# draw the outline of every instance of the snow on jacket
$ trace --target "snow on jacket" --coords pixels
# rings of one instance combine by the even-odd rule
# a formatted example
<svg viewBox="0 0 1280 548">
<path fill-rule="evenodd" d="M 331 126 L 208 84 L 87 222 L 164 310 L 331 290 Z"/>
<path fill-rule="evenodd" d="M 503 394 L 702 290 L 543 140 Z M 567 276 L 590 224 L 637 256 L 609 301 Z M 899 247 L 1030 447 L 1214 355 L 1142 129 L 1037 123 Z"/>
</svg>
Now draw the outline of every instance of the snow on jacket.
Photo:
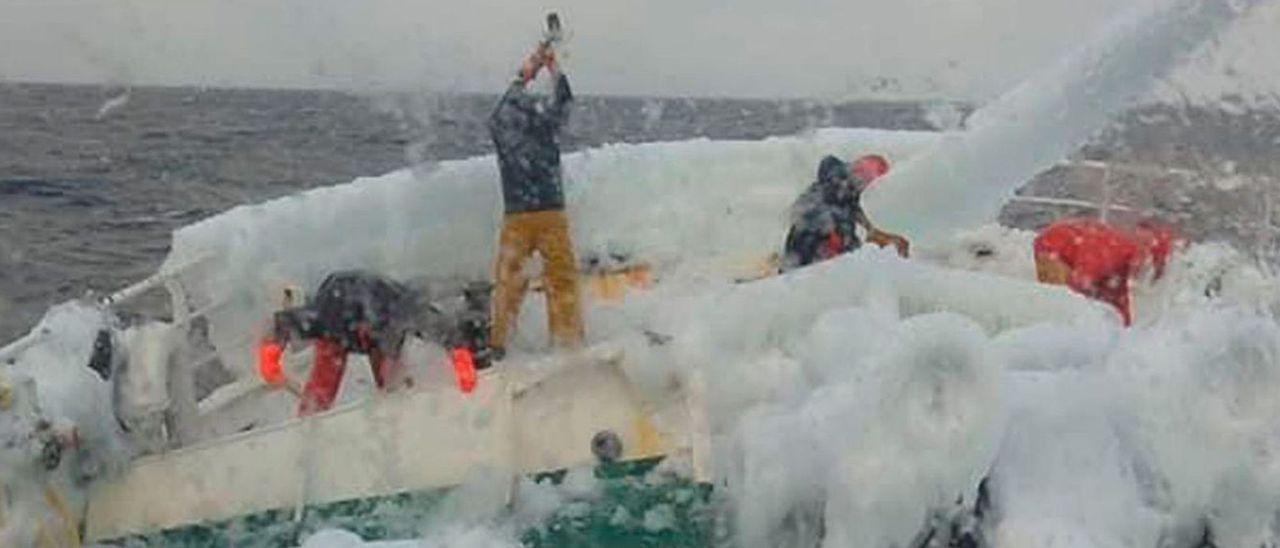
<svg viewBox="0 0 1280 548">
<path fill-rule="evenodd" d="M 549 98 L 540 98 L 526 91 L 524 83 L 517 79 L 510 85 L 491 114 L 487 124 L 497 152 L 505 211 L 509 214 L 514 213 L 564 209 L 559 134 L 567 120 L 572 94 L 567 77 L 560 73 L 556 78 L 553 95 Z"/>
<path fill-rule="evenodd" d="M 861 211 L 860 200 L 861 186 L 849 177 L 849 165 L 834 156 L 827 156 L 820 162 L 817 178 L 796 201 L 792 208 L 792 224 L 786 239 L 781 269 L 785 271 L 828 259 L 838 255 L 858 249 L 861 243 L 856 233 L 856 223 Z"/>
</svg>

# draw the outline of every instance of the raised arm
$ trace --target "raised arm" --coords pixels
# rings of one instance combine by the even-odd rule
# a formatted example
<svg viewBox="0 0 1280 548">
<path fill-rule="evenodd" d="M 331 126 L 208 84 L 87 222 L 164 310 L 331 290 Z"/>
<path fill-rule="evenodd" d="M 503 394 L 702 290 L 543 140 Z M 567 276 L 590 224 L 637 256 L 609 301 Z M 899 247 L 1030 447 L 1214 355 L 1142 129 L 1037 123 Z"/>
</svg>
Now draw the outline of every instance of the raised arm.
<svg viewBox="0 0 1280 548">
<path fill-rule="evenodd" d="M 491 112 L 487 122 L 487 126 L 491 133 L 502 128 L 502 121 L 501 112 L 507 108 L 516 108 L 522 110 L 527 110 L 527 106 L 518 100 L 525 87 L 536 75 L 537 71 L 541 69 L 546 62 L 546 53 L 549 47 L 544 44 L 540 45 L 524 59 L 513 78 Z"/>
<path fill-rule="evenodd" d="M 558 128 L 562 126 L 567 122 L 573 95 L 567 76 L 559 70 L 558 62 L 553 51 L 548 50 L 544 56 L 547 60 L 546 65 L 555 81 L 555 85 L 550 106 L 545 113 L 547 120 Z"/>
<path fill-rule="evenodd" d="M 501 114 L 504 109 L 511 108 L 518 108 L 516 101 L 514 99 L 524 87 L 524 82 L 517 76 L 510 84 L 492 110 L 487 120 L 486 125 L 491 134 L 492 134 L 504 128 L 503 118 Z"/>
</svg>

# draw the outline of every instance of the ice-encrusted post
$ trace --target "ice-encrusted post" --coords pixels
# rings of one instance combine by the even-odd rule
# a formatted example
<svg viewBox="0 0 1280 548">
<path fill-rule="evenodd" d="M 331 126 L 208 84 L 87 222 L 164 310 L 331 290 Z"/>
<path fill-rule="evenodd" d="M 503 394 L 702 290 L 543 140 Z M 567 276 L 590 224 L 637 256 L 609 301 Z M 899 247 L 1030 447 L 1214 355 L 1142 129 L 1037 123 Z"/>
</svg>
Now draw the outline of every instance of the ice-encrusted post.
<svg viewBox="0 0 1280 548">
<path fill-rule="evenodd" d="M 991 222 L 1019 186 L 1072 153 L 1115 115 L 1148 92 L 1156 81 L 1166 75 L 1197 48 L 1254 7 L 1275 0 L 1162 0 L 1142 3 L 1108 26 L 1095 40 L 1037 74 L 970 116 L 967 131 L 947 136 L 934 150 L 896 168 L 865 193 L 863 204 L 873 220 L 887 229 L 901 232 L 921 244 L 937 243 L 958 230 Z"/>
</svg>

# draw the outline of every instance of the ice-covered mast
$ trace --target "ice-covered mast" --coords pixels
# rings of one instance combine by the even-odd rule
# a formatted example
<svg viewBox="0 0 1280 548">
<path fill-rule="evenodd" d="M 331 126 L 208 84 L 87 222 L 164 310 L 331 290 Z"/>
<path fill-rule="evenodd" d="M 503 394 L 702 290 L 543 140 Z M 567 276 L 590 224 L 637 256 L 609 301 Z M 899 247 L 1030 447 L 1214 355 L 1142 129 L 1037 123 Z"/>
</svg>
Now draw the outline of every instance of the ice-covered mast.
<svg viewBox="0 0 1280 548">
<path fill-rule="evenodd" d="M 1040 172 L 1063 160 L 1106 124 L 1111 117 L 1140 98 L 1190 54 L 1252 8 L 1273 0 L 1165 0 L 1143 3 L 1103 30 L 1098 38 L 1008 92 L 970 116 L 967 131 L 944 138 L 931 153 L 924 154 L 896 169 L 865 194 L 863 204 L 879 225 L 904 233 L 917 243 L 937 243 L 955 231 L 991 222 L 1016 189 Z"/>
</svg>

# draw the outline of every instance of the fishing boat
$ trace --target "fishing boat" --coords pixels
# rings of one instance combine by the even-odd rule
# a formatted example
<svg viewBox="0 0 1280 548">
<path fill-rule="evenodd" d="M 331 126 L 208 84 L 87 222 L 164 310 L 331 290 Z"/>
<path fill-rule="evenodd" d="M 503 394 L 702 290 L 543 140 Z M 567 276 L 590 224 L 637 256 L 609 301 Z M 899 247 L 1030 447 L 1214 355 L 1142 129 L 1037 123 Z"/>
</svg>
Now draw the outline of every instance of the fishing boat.
<svg viewBox="0 0 1280 548">
<path fill-rule="evenodd" d="M 673 207 L 710 207 L 724 189 L 681 193 L 652 191 L 667 198 L 609 215 L 608 232 L 597 227 L 579 237 L 587 254 L 643 250 L 642 257 L 584 274 L 593 313 L 606 319 L 590 347 L 578 353 L 521 353 L 482 373 L 470 394 L 447 382 L 355 400 L 319 415 L 264 424 L 262 406 L 288 396 L 270 389 L 254 373 L 255 326 L 270 313 L 280 287 L 311 284 L 329 270 L 358 265 L 398 273 L 431 266 L 433 276 L 465 276 L 483 268 L 491 252 L 496 215 L 460 215 L 438 204 L 463 202 L 497 188 L 491 157 L 441 164 L 424 180 L 407 171 L 234 209 L 175 232 L 172 254 L 156 275 L 100 300 L 102 308 L 123 307 L 156 291 L 168 294 L 168 329 L 129 338 L 128 355 L 135 360 L 173 360 L 172 344 L 159 339 L 199 320 L 206 324 L 212 355 L 193 357 L 192 368 L 217 359 L 239 376 L 199 402 L 201 441 L 132 460 L 123 473 L 93 481 L 78 519 L 86 542 L 142 541 L 167 545 L 288 544 L 322 528 L 343 527 L 371 539 L 410 538 L 450 491 L 481 472 L 508 477 L 514 499 L 523 478 L 551 479 L 583 467 L 616 484 L 616 504 L 635 504 L 635 514 L 682 491 L 678 532 L 609 526 L 607 516 L 558 529 L 640 542 L 665 536 L 703 545 L 714 531 L 710 513 L 699 513 L 710 501 L 714 476 L 702 381 L 695 376 L 658 381 L 643 369 L 665 351 L 678 362 L 680 343 L 634 342 L 638 333 L 680 332 L 651 307 L 656 298 L 711 312 L 800 294 L 845 296 L 812 303 L 804 313 L 811 315 L 875 298 L 864 289 L 889 284 L 904 315 L 944 310 L 966 314 L 994 332 L 1037 322 L 1087 316 L 1106 322 L 1107 310 L 1059 288 L 874 254 L 750 282 L 784 228 L 786 206 L 811 158 L 823 150 L 890 146 L 902 158 L 935 139 L 933 134 L 826 129 L 815 134 L 755 142 L 700 142 L 615 146 L 567 155 L 570 173 L 606 171 L 660 154 L 672 161 L 685 156 L 685 178 L 709 179 L 734 156 L 772 156 L 783 169 L 742 179 L 729 208 L 738 219 L 737 230 L 697 225 L 708 245 L 738 253 L 666 256 L 659 242 L 639 240 L 633 228 Z M 579 175 L 570 180 L 595 179 L 597 186 L 577 196 L 581 205 L 634 183 Z M 4 351 L 13 357 L 42 342 L 40 329 Z M 982 296 L 998 289 L 1017 305 L 993 307 Z M 326 219 L 362 219 L 358 224 L 315 223 L 320 211 Z M 378 207 L 387 214 L 361 217 L 357 212 Z M 698 371 L 700 363 L 679 363 L 674 369 Z M 681 228 L 669 226 L 659 235 L 679 237 Z M 594 216 L 587 210 L 578 216 L 590 227 Z M 667 478 L 660 481 L 634 481 L 648 474 Z"/>
<path fill-rule="evenodd" d="M 967 318 L 991 334 L 1043 322 L 1116 323 L 1115 312 L 1057 286 L 867 250 L 779 276 L 761 276 L 762 259 L 781 247 L 788 207 L 826 153 L 876 151 L 901 165 L 867 192 L 863 205 L 882 226 L 905 233 L 924 249 L 946 249 L 949 234 L 987 221 L 1029 177 L 1060 162 L 1096 129 L 1197 44 L 1240 14 L 1180 0 L 1136 31 L 1123 26 L 972 115 L 967 131 L 950 133 L 831 129 L 754 141 L 695 141 L 607 146 L 565 155 L 566 195 L 579 256 L 620 257 L 625 264 L 588 282 L 602 298 L 588 305 L 590 346 L 581 352 L 544 354 L 529 340 L 467 393 L 445 383 L 361 399 L 315 416 L 264 423 L 258 405 L 282 395 L 257 380 L 252 358 L 261 323 L 279 303 L 281 287 L 313 287 L 332 270 L 361 267 L 396 277 L 485 279 L 492 256 L 500 208 L 496 164 L 491 156 L 443 162 L 233 209 L 174 232 L 170 255 L 155 275 L 98 303 L 107 310 L 161 289 L 169 293 L 168 329 L 181 332 L 198 321 L 206 327 L 211 355 L 191 358 L 188 368 L 216 359 L 237 378 L 199 403 L 204 440 L 131 460 L 120 473 L 99 475 L 77 494 L 75 481 L 49 481 L 45 499 L 65 521 L 49 527 L 73 534 L 36 536 L 44 542 L 208 544 L 290 544 L 319 528 L 342 527 L 369 539 L 412 538 L 444 499 L 479 473 L 507 478 L 506 499 L 514 500 L 529 478 L 549 481 L 584 468 L 611 485 L 612 505 L 643 513 L 648 506 L 674 503 L 674 527 L 649 528 L 613 523 L 606 509 L 535 527 L 522 540 L 531 545 L 592 545 L 592 538 L 611 538 L 621 545 L 706 545 L 714 533 L 715 511 L 705 511 L 716 490 L 706 386 L 733 379 L 707 378 L 705 362 L 723 359 L 696 338 L 721 337 L 728 345 L 757 343 L 790 326 L 843 307 L 870 306 L 904 317 L 942 311 Z M 0 351 L 0 362 L 17 363 L 50 341 L 48 330 L 40 328 Z M 143 338 L 127 353 L 168 359 L 167 342 Z M 519 330 L 534 341 L 540 336 L 537 310 L 526 310 Z M 622 289 L 615 273 L 644 287 Z"/>
</svg>

